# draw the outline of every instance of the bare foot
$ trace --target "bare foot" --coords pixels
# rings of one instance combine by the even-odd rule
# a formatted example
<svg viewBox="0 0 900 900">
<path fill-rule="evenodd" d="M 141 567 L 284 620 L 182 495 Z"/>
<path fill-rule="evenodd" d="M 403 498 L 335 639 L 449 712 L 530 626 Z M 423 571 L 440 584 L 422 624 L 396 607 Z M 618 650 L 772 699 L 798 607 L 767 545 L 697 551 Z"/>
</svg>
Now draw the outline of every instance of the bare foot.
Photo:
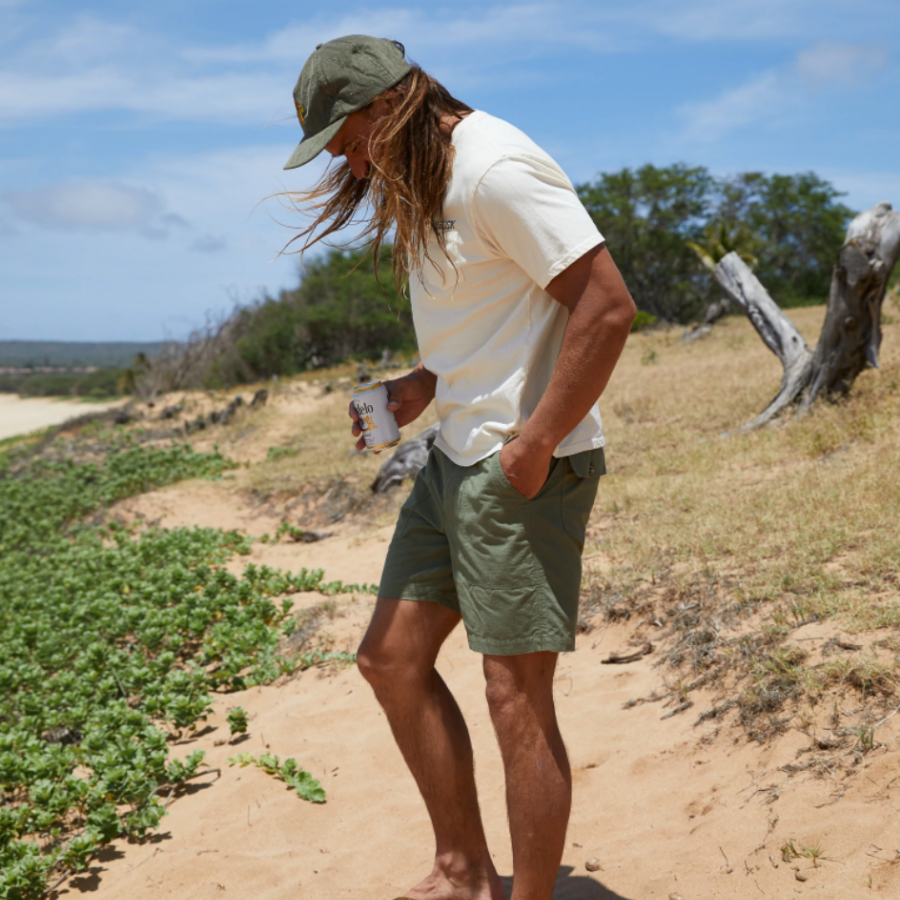
<svg viewBox="0 0 900 900">
<path fill-rule="evenodd" d="M 434 869 L 430 875 L 402 896 L 408 900 L 505 900 L 505 893 L 496 870 L 489 860 L 486 866 L 460 868 L 455 866 L 453 871 L 447 871 L 448 867 L 436 861 Z"/>
</svg>

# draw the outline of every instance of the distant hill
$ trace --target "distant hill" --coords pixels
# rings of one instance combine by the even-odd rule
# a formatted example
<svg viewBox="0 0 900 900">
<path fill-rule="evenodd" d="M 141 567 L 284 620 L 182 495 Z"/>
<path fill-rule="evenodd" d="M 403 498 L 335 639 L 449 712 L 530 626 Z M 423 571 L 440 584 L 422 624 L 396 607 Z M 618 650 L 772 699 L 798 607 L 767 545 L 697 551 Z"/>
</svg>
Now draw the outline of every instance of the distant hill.
<svg viewBox="0 0 900 900">
<path fill-rule="evenodd" d="M 124 342 L 4 341 L 0 341 L 0 368 L 8 367 L 19 368 L 32 366 L 36 367 L 121 368 L 130 366 L 136 354 L 142 352 L 148 355 L 157 353 L 163 344 L 159 342 L 148 343 Z"/>
</svg>

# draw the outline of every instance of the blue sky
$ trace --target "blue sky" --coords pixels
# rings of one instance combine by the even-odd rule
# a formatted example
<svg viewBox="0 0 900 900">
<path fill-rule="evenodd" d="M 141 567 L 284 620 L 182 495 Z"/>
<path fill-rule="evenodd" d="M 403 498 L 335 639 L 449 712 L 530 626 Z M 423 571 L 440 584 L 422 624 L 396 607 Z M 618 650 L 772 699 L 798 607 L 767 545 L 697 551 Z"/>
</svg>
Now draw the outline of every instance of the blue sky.
<svg viewBox="0 0 900 900">
<path fill-rule="evenodd" d="M 219 0 L 100 1 L 0 0 L 0 339 L 147 340 L 183 336 L 206 318 L 297 281 L 297 259 L 278 256 L 293 217 L 272 195 L 309 186 L 322 171 L 319 161 L 301 170 L 281 171 L 300 135 L 290 93 L 307 54 L 321 41 L 349 33 L 368 33 L 403 40 L 409 55 L 463 100 L 520 126 L 558 159 L 575 183 L 591 179 L 598 171 L 681 161 L 708 166 L 717 175 L 749 170 L 786 173 L 814 170 L 847 194 L 845 202 L 858 210 L 886 198 L 900 208 L 900 2 L 871 0 L 858 12 L 835 0 L 649 0 L 500 4 L 328 3 Z"/>
</svg>

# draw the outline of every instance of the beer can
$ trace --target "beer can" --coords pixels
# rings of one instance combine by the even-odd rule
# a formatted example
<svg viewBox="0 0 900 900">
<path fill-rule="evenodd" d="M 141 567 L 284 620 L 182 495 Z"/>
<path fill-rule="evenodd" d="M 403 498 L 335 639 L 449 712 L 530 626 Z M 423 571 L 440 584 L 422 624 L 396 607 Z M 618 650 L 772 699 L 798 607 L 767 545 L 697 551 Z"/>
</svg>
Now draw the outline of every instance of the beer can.
<svg viewBox="0 0 900 900">
<path fill-rule="evenodd" d="M 359 425 L 363 432 L 366 448 L 370 450 L 379 450 L 394 446 L 400 442 L 400 432 L 393 411 L 388 409 L 389 398 L 387 389 L 381 381 L 359 384 L 353 393 L 353 402 L 359 416 Z"/>
</svg>

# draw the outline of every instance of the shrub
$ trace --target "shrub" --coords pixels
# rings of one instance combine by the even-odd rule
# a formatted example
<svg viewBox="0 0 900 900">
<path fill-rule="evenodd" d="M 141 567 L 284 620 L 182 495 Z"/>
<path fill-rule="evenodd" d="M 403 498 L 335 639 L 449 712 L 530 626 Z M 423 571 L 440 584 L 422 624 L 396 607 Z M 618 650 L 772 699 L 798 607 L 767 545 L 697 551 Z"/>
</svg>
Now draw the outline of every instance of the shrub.
<svg viewBox="0 0 900 900">
<path fill-rule="evenodd" d="M 414 353 L 416 345 L 409 304 L 392 287 L 388 246 L 376 273 L 364 250 L 334 251 L 310 264 L 298 287 L 280 292 L 277 298 L 265 296 L 246 306 L 236 308 L 230 316 L 219 321 L 209 321 L 183 343 L 166 345 L 137 375 L 137 390 L 143 394 L 195 387 L 220 388 L 243 382 L 290 375 L 312 368 L 332 366 L 352 358 L 376 359 L 385 351 Z"/>
<path fill-rule="evenodd" d="M 631 333 L 642 331 L 655 325 L 658 321 L 658 317 L 643 310 L 639 310 L 631 327 Z"/>
</svg>

